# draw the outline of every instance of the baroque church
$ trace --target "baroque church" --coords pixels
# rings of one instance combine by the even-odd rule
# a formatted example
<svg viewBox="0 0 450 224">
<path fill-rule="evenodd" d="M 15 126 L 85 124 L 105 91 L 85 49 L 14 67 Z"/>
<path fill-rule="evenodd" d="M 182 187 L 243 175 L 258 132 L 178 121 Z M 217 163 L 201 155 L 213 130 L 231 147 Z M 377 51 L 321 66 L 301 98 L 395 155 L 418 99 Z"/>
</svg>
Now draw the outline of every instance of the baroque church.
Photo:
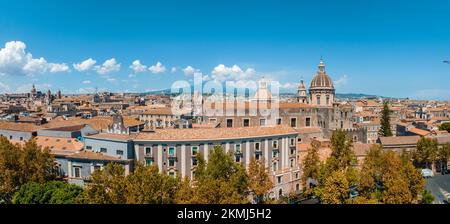
<svg viewBox="0 0 450 224">
<path fill-rule="evenodd" d="M 222 106 L 215 108 L 226 111 L 236 110 L 246 111 L 238 115 L 237 113 L 212 113 L 203 113 L 203 121 L 207 123 L 213 123 L 218 127 L 226 127 L 230 128 L 235 127 L 261 126 L 274 125 L 288 125 L 298 130 L 320 130 L 321 136 L 326 138 L 330 137 L 332 130 L 338 129 L 353 130 L 352 123 L 353 108 L 350 104 L 343 102 L 337 102 L 335 99 L 335 89 L 332 80 L 325 70 L 325 62 L 321 59 L 319 63 L 317 71 L 310 83 L 308 91 L 303 80 L 299 84 L 295 102 L 286 102 L 282 101 L 276 102 L 269 99 L 273 96 L 268 90 L 267 85 L 264 81 L 260 83 L 259 87 L 253 99 L 248 101 L 239 103 L 235 102 L 224 102 Z M 260 103 L 274 107 L 279 110 L 275 117 L 261 113 Z M 255 109 L 259 113 L 252 114 Z M 209 112 L 214 111 L 209 108 Z"/>
</svg>

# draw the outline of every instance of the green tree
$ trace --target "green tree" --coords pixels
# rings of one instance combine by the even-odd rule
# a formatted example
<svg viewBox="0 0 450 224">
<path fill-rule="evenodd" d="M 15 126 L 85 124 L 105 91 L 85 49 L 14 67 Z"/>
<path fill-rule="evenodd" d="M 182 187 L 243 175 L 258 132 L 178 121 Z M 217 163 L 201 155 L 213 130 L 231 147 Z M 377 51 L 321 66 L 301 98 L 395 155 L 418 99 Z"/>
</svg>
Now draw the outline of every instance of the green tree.
<svg viewBox="0 0 450 224">
<path fill-rule="evenodd" d="M 381 183 L 384 170 L 384 163 L 383 150 L 381 146 L 377 145 L 372 145 L 369 150 L 365 158 L 361 168 L 359 183 L 359 194 L 364 197 L 368 198 L 372 198 L 376 195 L 374 195 L 378 189 L 377 186 Z"/>
<path fill-rule="evenodd" d="M 431 164 L 435 161 L 437 155 L 438 149 L 438 143 L 436 139 L 427 138 L 421 137 L 421 138 L 417 143 L 417 148 L 415 152 L 414 153 L 414 159 L 417 163 L 421 164 L 425 164 L 425 167 L 429 168 Z"/>
<path fill-rule="evenodd" d="M 429 190 L 424 190 L 422 193 L 421 205 L 422 204 L 432 204 L 432 203 L 435 199 L 435 198 Z"/>
<path fill-rule="evenodd" d="M 331 175 L 327 177 L 325 181 L 324 186 L 319 189 L 320 197 L 324 203 L 329 204 L 344 204 L 348 200 L 349 196 L 349 184 L 346 175 L 345 171 L 341 170 L 331 172 Z"/>
<path fill-rule="evenodd" d="M 444 123 L 439 126 L 439 130 L 444 130 L 450 133 L 450 122 L 445 122 L 447 123 Z"/>
<path fill-rule="evenodd" d="M 191 180 L 187 177 L 186 177 L 181 180 L 181 181 L 178 189 L 175 196 L 175 203 L 180 204 L 192 204 L 194 199 L 194 195 L 195 193 L 194 189 L 191 184 Z"/>
<path fill-rule="evenodd" d="M 401 159 L 399 155 L 393 151 L 388 151 L 384 153 L 384 168 L 382 179 L 382 184 L 383 188 L 381 194 L 381 202 L 389 204 L 399 204 L 412 203 L 413 199 L 410 189 L 410 185 L 406 175 L 402 172 L 403 164 Z"/>
<path fill-rule="evenodd" d="M 416 169 L 412 163 L 413 162 L 407 161 L 409 162 L 403 163 L 402 170 L 401 170 L 405 176 L 404 178 L 408 183 L 408 187 L 411 194 L 412 200 L 417 200 L 422 192 L 426 189 L 425 188 L 426 183 L 418 169 Z"/>
<path fill-rule="evenodd" d="M 266 170 L 263 162 L 259 161 L 258 161 L 254 158 L 252 158 L 249 165 L 248 174 L 248 184 L 250 192 L 253 194 L 254 200 L 258 203 L 262 203 L 268 196 L 269 191 L 274 187 L 274 185 L 268 174 Z"/>
<path fill-rule="evenodd" d="M 85 189 L 83 199 L 83 203 L 96 204 L 122 204 L 126 203 L 126 197 L 125 192 L 126 183 L 124 173 L 124 169 L 122 165 L 115 163 L 110 163 L 101 170 L 96 170 L 91 176 L 90 181 L 87 185 Z"/>
<path fill-rule="evenodd" d="M 194 185 L 195 192 L 194 196 L 193 203 L 216 204 L 231 204 L 248 203 L 248 177 L 244 168 L 241 163 L 236 163 L 233 161 L 231 153 L 227 154 L 224 151 L 220 146 L 215 146 L 213 150 L 211 151 L 208 163 L 207 163 L 200 157 L 198 157 L 198 165 L 195 170 Z"/>
<path fill-rule="evenodd" d="M 156 166 L 146 166 L 142 164 L 137 164 L 133 173 L 127 176 L 125 182 L 125 193 L 126 203 L 131 204 L 167 204 L 174 203 L 175 197 L 179 182 L 179 179 L 170 176 L 165 173 L 161 173 Z"/>
<path fill-rule="evenodd" d="M 37 145 L 33 139 L 29 141 L 23 146 L 17 144 L 13 145 L 9 140 L 4 137 L 0 137 L 0 203 L 11 203 L 11 200 L 15 192 L 24 184 L 30 182 L 44 183 L 45 182 L 54 179 L 54 159 L 49 153 L 48 149 L 43 149 Z"/>
<path fill-rule="evenodd" d="M 437 158 L 441 163 L 441 168 L 443 168 L 445 169 L 450 158 L 450 143 L 446 143 L 440 147 L 438 147 Z M 445 167 L 442 167 L 443 166 Z"/>
<path fill-rule="evenodd" d="M 383 104 L 383 108 L 381 112 L 381 118 L 380 122 L 381 126 L 379 132 L 379 136 L 381 136 L 388 137 L 393 135 L 391 130 L 390 121 L 390 111 L 389 106 L 387 101 L 386 100 Z"/>
<path fill-rule="evenodd" d="M 50 181 L 43 184 L 35 183 L 37 182 L 30 182 L 23 185 L 20 188 L 15 194 L 13 199 L 13 203 L 18 204 L 73 204 L 78 203 L 79 198 L 82 194 L 83 190 L 81 187 L 71 184 L 66 183 L 61 181 Z"/>
<path fill-rule="evenodd" d="M 319 158 L 318 151 L 320 144 L 320 142 L 316 141 L 312 141 L 311 144 L 311 148 L 308 149 L 308 152 L 306 156 L 302 162 L 303 166 L 302 185 L 304 189 L 310 188 L 307 185 L 307 181 L 309 178 L 317 180 L 319 176 L 320 172 L 320 162 Z"/>
<path fill-rule="evenodd" d="M 341 130 L 336 130 L 332 132 L 331 143 L 331 156 L 327 160 L 327 164 L 331 170 L 346 170 L 350 166 L 354 165 L 355 161 L 355 156 L 352 147 L 352 141 L 347 135 L 345 131 Z"/>
</svg>

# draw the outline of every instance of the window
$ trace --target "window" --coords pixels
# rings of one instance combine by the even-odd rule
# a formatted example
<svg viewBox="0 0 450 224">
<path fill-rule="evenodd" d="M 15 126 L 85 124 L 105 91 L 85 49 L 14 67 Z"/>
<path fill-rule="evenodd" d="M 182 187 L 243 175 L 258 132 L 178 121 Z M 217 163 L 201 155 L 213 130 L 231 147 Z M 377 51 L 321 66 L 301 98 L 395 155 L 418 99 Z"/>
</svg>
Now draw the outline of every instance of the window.
<svg viewBox="0 0 450 224">
<path fill-rule="evenodd" d="M 293 168 L 295 163 L 295 159 L 290 159 L 290 167 Z"/>
<path fill-rule="evenodd" d="M 328 94 L 326 97 L 326 104 L 329 105 L 330 97 Z"/>
<path fill-rule="evenodd" d="M 145 155 L 150 156 L 152 155 L 152 148 L 150 147 L 145 147 Z"/>
<path fill-rule="evenodd" d="M 193 157 L 195 158 L 192 158 L 192 166 L 197 166 L 197 158 Z"/>
<path fill-rule="evenodd" d="M 81 167 L 74 167 L 74 175 L 76 178 L 80 178 L 81 176 Z"/>
<path fill-rule="evenodd" d="M 256 151 L 260 151 L 261 150 L 260 146 L 260 142 L 255 142 L 255 149 Z"/>
<path fill-rule="evenodd" d="M 260 160 L 261 156 L 261 155 L 257 153 L 256 155 L 255 153 L 255 158 L 258 162 Z"/>
<path fill-rule="evenodd" d="M 241 162 L 241 156 L 240 155 L 236 155 L 235 158 L 235 162 Z"/>
<path fill-rule="evenodd" d="M 209 122 L 212 123 L 216 123 L 217 121 L 217 119 L 215 118 L 209 118 Z"/>
<path fill-rule="evenodd" d="M 282 189 L 279 189 L 279 197 L 282 197 L 283 196 Z"/>
<path fill-rule="evenodd" d="M 295 155 L 296 153 L 296 148 L 291 148 L 290 151 L 291 155 Z"/>
<path fill-rule="evenodd" d="M 174 156 L 175 154 L 175 148 L 173 147 L 169 147 L 169 153 L 168 151 L 169 155 L 170 156 Z"/>
<path fill-rule="evenodd" d="M 274 151 L 276 150 L 272 151 L 272 157 L 274 158 L 278 158 L 279 153 L 277 152 L 279 151 Z"/>
<path fill-rule="evenodd" d="M 170 159 L 169 162 L 169 167 L 174 167 L 175 165 L 175 160 L 174 159 Z"/>
<path fill-rule="evenodd" d="M 291 127 L 297 127 L 297 118 L 291 118 Z"/>
<path fill-rule="evenodd" d="M 320 105 L 321 104 L 320 100 L 320 96 L 317 96 L 317 105 Z"/>
<path fill-rule="evenodd" d="M 86 150 L 92 150 L 92 146 L 86 146 Z"/>
<path fill-rule="evenodd" d="M 10 139 L 12 139 L 14 137 L 10 135 L 9 138 Z"/>
<path fill-rule="evenodd" d="M 260 126 L 265 126 L 266 124 L 266 119 L 260 119 Z"/>
<path fill-rule="evenodd" d="M 273 140 L 272 144 L 273 148 L 277 149 L 278 147 L 278 140 Z"/>
<path fill-rule="evenodd" d="M 281 184 L 282 180 L 282 176 L 277 176 L 277 184 Z"/>
<path fill-rule="evenodd" d="M 100 148 L 100 152 L 105 153 L 107 153 L 107 148 Z"/>
<path fill-rule="evenodd" d="M 298 184 L 296 184 L 296 191 L 299 191 L 300 189 L 300 185 Z"/>
<path fill-rule="evenodd" d="M 241 153 L 241 145 L 239 144 L 235 144 L 235 153 Z"/>
<path fill-rule="evenodd" d="M 94 171 L 102 169 L 101 168 L 101 166 L 99 165 L 95 165 L 94 167 Z"/>
<path fill-rule="evenodd" d="M 20 137 L 20 141 L 24 140 L 23 139 L 23 137 Z"/>
<path fill-rule="evenodd" d="M 153 159 L 147 158 L 145 160 L 145 164 L 148 165 L 153 165 Z"/>
<path fill-rule="evenodd" d="M 169 172 L 169 176 L 174 177 L 175 177 L 175 172 L 171 171 Z"/>
<path fill-rule="evenodd" d="M 305 126 L 308 127 L 312 126 L 311 125 L 311 118 L 307 117 L 309 118 L 306 118 L 305 122 Z"/>
<path fill-rule="evenodd" d="M 297 171 L 295 174 L 295 179 L 299 179 L 299 173 Z"/>
<path fill-rule="evenodd" d="M 123 155 L 124 154 L 123 150 L 116 150 L 116 154 L 119 155 Z"/>
<path fill-rule="evenodd" d="M 192 155 L 192 156 L 196 156 L 198 152 L 198 147 L 197 146 L 193 146 L 191 147 Z"/>
<path fill-rule="evenodd" d="M 273 162 L 272 165 L 272 169 L 273 171 L 277 171 L 278 167 L 278 163 L 277 162 Z"/>
<path fill-rule="evenodd" d="M 233 119 L 228 119 L 226 120 L 227 126 L 228 127 L 233 127 Z"/>
<path fill-rule="evenodd" d="M 282 119 L 281 118 L 277 118 L 276 123 L 277 125 L 281 125 L 282 123 Z"/>
<path fill-rule="evenodd" d="M 290 138 L 290 146 L 295 146 L 295 138 Z"/>
<path fill-rule="evenodd" d="M 243 127 L 249 127 L 250 120 L 248 119 L 244 119 L 243 122 Z"/>
</svg>

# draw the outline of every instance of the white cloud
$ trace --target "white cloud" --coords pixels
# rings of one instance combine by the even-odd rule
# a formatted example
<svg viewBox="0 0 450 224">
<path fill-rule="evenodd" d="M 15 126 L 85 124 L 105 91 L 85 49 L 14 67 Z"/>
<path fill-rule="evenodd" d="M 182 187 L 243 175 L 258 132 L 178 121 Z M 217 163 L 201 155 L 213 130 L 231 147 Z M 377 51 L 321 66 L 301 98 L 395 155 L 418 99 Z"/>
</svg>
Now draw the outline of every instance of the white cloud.
<svg viewBox="0 0 450 224">
<path fill-rule="evenodd" d="M 133 78 L 137 76 L 134 74 L 129 74 L 128 76 L 129 78 Z"/>
<path fill-rule="evenodd" d="M 134 60 L 136 61 L 131 62 L 133 63 L 128 67 L 134 71 L 134 73 L 141 73 L 146 71 L 147 70 L 147 66 L 142 64 L 141 64 L 140 60 Z"/>
<path fill-rule="evenodd" d="M 59 64 L 51 63 L 50 62 L 49 67 L 51 73 L 64 72 L 68 72 L 70 71 L 69 67 L 65 64 Z"/>
<path fill-rule="evenodd" d="M 85 80 L 81 83 L 86 84 L 91 84 L 91 81 L 89 80 Z"/>
<path fill-rule="evenodd" d="M 334 82 L 335 87 L 338 88 L 343 86 L 347 84 L 348 80 L 348 76 L 344 74 L 344 75 L 335 81 Z"/>
<path fill-rule="evenodd" d="M 10 42 L 5 43 L 5 47 L 0 49 L 0 74 L 19 75 L 31 75 L 49 72 L 53 73 L 58 72 L 65 72 L 69 71 L 67 65 L 63 64 L 52 63 L 48 63 L 44 57 L 37 58 L 33 58 L 31 53 L 26 52 L 26 44 L 20 41 L 10 41 Z"/>
<path fill-rule="evenodd" d="M 73 65 L 74 69 L 80 72 L 85 71 L 91 70 L 96 63 L 96 61 L 91 58 L 90 58 L 80 63 L 74 64 Z"/>
<path fill-rule="evenodd" d="M 256 73 L 256 71 L 252 68 L 247 68 L 244 72 L 239 66 L 235 65 L 231 67 L 227 67 L 223 64 L 219 64 L 219 65 L 215 67 L 211 73 L 212 73 L 212 77 L 213 79 L 218 81 L 219 82 L 230 81 L 245 80 L 253 78 Z"/>
<path fill-rule="evenodd" d="M 110 82 L 114 82 L 117 80 L 114 78 L 110 78 L 112 77 L 106 79 L 108 80 L 106 81 Z"/>
<path fill-rule="evenodd" d="M 164 73 L 166 71 L 166 67 L 164 65 L 163 66 L 161 62 L 157 62 L 156 65 L 153 65 L 149 67 L 149 69 L 152 73 L 156 74 L 160 73 Z"/>
<path fill-rule="evenodd" d="M 299 83 L 288 82 L 283 84 L 280 83 L 279 88 L 286 89 L 297 89 L 299 84 Z"/>
<path fill-rule="evenodd" d="M 98 74 L 104 75 L 109 73 L 119 71 L 121 66 L 121 64 L 117 63 L 116 59 L 114 58 L 110 58 L 112 59 L 107 60 L 100 66 L 95 66 L 95 70 L 96 70 Z"/>
<path fill-rule="evenodd" d="M 191 66 L 187 66 L 187 67 L 183 69 L 183 73 L 186 75 L 192 75 L 197 72 L 201 72 L 200 71 L 199 69 L 196 69 Z"/>
<path fill-rule="evenodd" d="M 172 67 L 171 70 L 172 73 L 175 73 L 177 71 L 176 67 Z"/>
</svg>

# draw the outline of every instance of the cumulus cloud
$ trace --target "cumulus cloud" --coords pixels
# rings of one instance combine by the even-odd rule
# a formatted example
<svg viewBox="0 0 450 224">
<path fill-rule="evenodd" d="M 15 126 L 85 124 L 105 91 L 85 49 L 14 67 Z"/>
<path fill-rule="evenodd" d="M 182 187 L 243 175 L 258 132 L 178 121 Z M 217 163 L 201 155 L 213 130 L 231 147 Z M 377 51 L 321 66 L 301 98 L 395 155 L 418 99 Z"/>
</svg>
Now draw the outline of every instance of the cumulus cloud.
<svg viewBox="0 0 450 224">
<path fill-rule="evenodd" d="M 347 84 L 348 80 L 348 76 L 346 75 L 344 75 L 335 81 L 334 82 L 335 87 L 338 88 L 343 86 Z"/>
<path fill-rule="evenodd" d="M 149 71 L 150 71 L 155 74 L 162 73 L 164 73 L 166 71 L 166 67 L 163 65 L 162 64 L 162 63 L 158 61 L 156 64 L 149 67 Z"/>
<path fill-rule="evenodd" d="M 142 64 L 141 64 L 140 60 L 134 60 L 130 66 L 128 67 L 133 70 L 134 73 L 141 73 L 146 71 L 147 70 L 147 66 Z"/>
<path fill-rule="evenodd" d="M 50 63 L 49 65 L 49 69 L 51 73 L 63 72 L 67 72 L 70 71 L 69 66 L 67 66 L 67 65 L 63 63 L 64 64 L 60 64 Z"/>
<path fill-rule="evenodd" d="M 196 69 L 191 66 L 187 66 L 187 67 L 183 69 L 183 73 L 186 75 L 192 75 L 197 72 L 201 72 L 200 71 L 199 69 Z"/>
<path fill-rule="evenodd" d="M 297 89 L 299 84 L 300 83 L 288 82 L 283 84 L 280 83 L 279 88 L 286 89 Z"/>
<path fill-rule="evenodd" d="M 0 74 L 17 75 L 31 75 L 49 72 L 51 73 L 62 72 L 66 72 L 70 70 L 66 64 L 48 63 L 44 57 L 37 58 L 33 58 L 32 54 L 26 51 L 26 43 L 19 41 L 10 41 L 10 42 L 5 43 L 5 47 L 0 49 Z"/>
<path fill-rule="evenodd" d="M 87 71 L 92 69 L 96 63 L 96 61 L 91 58 L 89 58 L 80 63 L 73 64 L 74 69 L 80 72 Z"/>
<path fill-rule="evenodd" d="M 228 67 L 223 64 L 219 64 L 219 65 L 215 67 L 211 73 L 212 73 L 212 78 L 220 82 L 229 81 L 246 80 L 252 78 L 256 73 L 256 71 L 252 68 L 247 68 L 244 72 L 239 66 L 235 65 L 231 66 L 233 67 Z"/>
<path fill-rule="evenodd" d="M 98 74 L 104 75 L 109 73 L 119 71 L 121 66 L 121 64 L 117 63 L 116 59 L 114 58 L 110 58 L 112 59 L 107 60 L 100 66 L 95 66 L 95 70 L 96 70 Z"/>
<path fill-rule="evenodd" d="M 85 80 L 81 83 L 86 84 L 91 84 L 91 81 L 89 80 Z"/>
</svg>

